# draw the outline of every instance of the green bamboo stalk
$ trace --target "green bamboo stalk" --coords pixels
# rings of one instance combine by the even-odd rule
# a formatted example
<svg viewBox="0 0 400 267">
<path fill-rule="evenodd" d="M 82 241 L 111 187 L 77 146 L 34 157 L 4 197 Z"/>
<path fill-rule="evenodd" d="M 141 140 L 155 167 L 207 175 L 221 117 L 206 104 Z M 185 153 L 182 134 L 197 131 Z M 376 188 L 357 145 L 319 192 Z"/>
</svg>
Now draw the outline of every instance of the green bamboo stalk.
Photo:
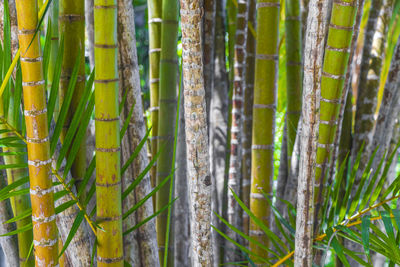
<svg viewBox="0 0 400 267">
<path fill-rule="evenodd" d="M 157 146 L 160 151 L 159 157 L 157 161 L 157 184 L 160 184 L 165 178 L 171 174 L 172 168 L 173 150 L 175 127 L 176 108 L 177 102 L 177 50 L 176 46 L 178 34 L 178 1 L 174 0 L 164 0 L 162 8 L 161 45 L 162 49 L 160 57 L 160 77 L 159 100 L 158 142 Z M 158 216 L 156 220 L 157 237 L 159 248 L 160 265 L 165 266 L 164 261 L 168 261 L 168 267 L 173 265 L 173 254 L 172 247 L 173 242 L 170 238 L 168 247 L 169 251 L 168 255 L 168 259 L 164 259 L 164 251 L 166 239 L 167 225 L 167 210 Z M 159 210 L 169 203 L 170 183 L 169 181 L 156 193 L 156 210 Z"/>
<path fill-rule="evenodd" d="M 94 0 L 95 50 L 95 118 L 96 152 L 96 184 L 97 218 L 102 229 L 97 230 L 97 256 L 98 266 L 123 266 L 124 259 L 123 255 L 122 218 L 121 189 L 120 164 L 120 124 L 119 120 L 118 81 L 118 76 L 117 59 L 118 55 L 117 46 L 117 0 Z"/>
<path fill-rule="evenodd" d="M 320 111 L 320 119 L 318 143 L 315 176 L 315 223 L 317 219 L 323 195 L 323 186 L 325 178 L 325 174 L 328 169 L 334 148 L 334 143 L 340 108 L 342 95 L 349 58 L 350 50 L 358 4 L 358 0 L 340 0 L 333 3 L 332 11 L 325 51 L 324 63 L 322 73 L 321 88 Z M 316 224 L 315 228 L 316 232 L 318 228 Z"/>
<path fill-rule="evenodd" d="M 68 130 L 70 122 L 82 96 L 85 86 L 85 61 L 84 57 L 85 27 L 85 23 L 84 0 L 60 0 L 59 26 L 60 33 L 64 35 L 64 43 L 63 58 L 60 81 L 59 94 L 59 104 L 61 107 L 70 80 L 72 71 L 78 56 L 80 55 L 79 62 L 80 66 L 74 92 L 64 125 L 60 138 L 62 143 Z M 81 181 L 82 181 L 86 171 L 86 138 L 83 139 L 71 168 L 71 173 L 72 177 L 75 181 L 76 188 L 79 188 Z M 82 194 L 80 198 L 82 201 L 85 199 L 86 195 Z"/>
<path fill-rule="evenodd" d="M 286 63 L 286 80 L 287 86 L 286 90 L 287 102 L 287 106 L 286 121 L 287 125 L 286 129 L 287 133 L 287 152 L 288 170 L 290 170 L 292 153 L 297 132 L 297 128 L 301 110 L 302 77 L 302 42 L 301 33 L 300 0 L 286 0 L 285 5 L 285 17 Z"/>
<path fill-rule="evenodd" d="M 269 224 L 270 209 L 267 201 L 263 196 L 262 191 L 268 194 L 272 193 L 271 185 L 274 171 L 273 156 L 274 147 L 276 100 L 278 63 L 278 51 L 280 2 L 276 0 L 270 1 L 258 0 L 256 5 L 257 15 L 257 35 L 255 73 L 254 92 L 253 118 L 252 155 L 252 175 L 250 199 L 250 209 L 265 225 Z M 250 235 L 263 244 L 268 245 L 268 239 L 264 232 L 254 222 L 250 221 Z M 249 249 L 257 255 L 263 255 L 262 249 L 252 243 Z"/>
<path fill-rule="evenodd" d="M 151 147 L 150 151 L 153 158 L 157 153 L 158 122 L 159 112 L 159 94 L 160 72 L 160 64 L 161 42 L 161 32 L 162 10 L 162 0 L 148 0 L 149 34 L 149 61 L 150 69 L 149 73 L 150 93 L 150 107 L 149 111 L 151 115 Z M 151 170 L 151 180 L 153 188 L 156 184 L 157 169 L 155 164 Z M 153 196 L 153 204 L 155 204 L 155 196 Z"/>
<path fill-rule="evenodd" d="M 244 133 L 242 144 L 243 144 L 242 173 L 242 197 L 243 201 L 248 208 L 250 205 L 250 195 L 251 173 L 251 155 L 253 112 L 252 108 L 254 99 L 254 81 L 255 59 L 256 38 L 252 29 L 248 28 L 247 33 L 246 54 L 246 80 L 244 92 L 243 126 L 243 135 Z M 256 0 L 250 0 L 248 15 L 248 27 L 250 25 L 254 26 L 256 23 L 256 13 L 255 15 Z M 248 234 L 249 230 L 249 217 L 247 213 L 243 211 L 243 228 L 245 233 Z"/>
<path fill-rule="evenodd" d="M 230 0 L 226 2 L 228 26 L 228 48 L 229 76 L 229 88 L 231 89 L 233 85 L 234 69 L 233 63 L 234 61 L 234 46 L 235 42 L 236 24 L 237 7 L 235 6 L 234 1 Z"/>
<path fill-rule="evenodd" d="M 48 266 L 56 266 L 58 263 L 58 243 L 53 191 L 50 173 L 50 165 L 51 161 L 50 156 L 49 135 L 47 119 L 47 111 L 43 76 L 42 59 L 40 49 L 39 34 L 35 34 L 38 22 L 38 12 L 36 0 L 23 1 L 17 0 L 16 2 L 18 22 L 19 44 L 21 51 L 21 63 L 25 121 L 26 125 L 28 160 L 30 183 L 30 192 L 32 207 L 32 213 L 35 259 L 37 265 Z"/>
</svg>

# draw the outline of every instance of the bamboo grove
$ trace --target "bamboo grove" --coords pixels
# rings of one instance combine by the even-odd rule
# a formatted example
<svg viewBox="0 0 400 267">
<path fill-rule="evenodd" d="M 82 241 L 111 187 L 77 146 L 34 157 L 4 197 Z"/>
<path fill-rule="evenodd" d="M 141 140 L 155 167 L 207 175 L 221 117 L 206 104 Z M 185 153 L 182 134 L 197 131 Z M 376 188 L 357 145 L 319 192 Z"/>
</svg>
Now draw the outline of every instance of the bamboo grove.
<svg viewBox="0 0 400 267">
<path fill-rule="evenodd" d="M 184 267 L 249 266 L 400 266 L 400 0 L 32 0 L 2 0 L 0 10 L 0 266 L 101 266 Z"/>
</svg>

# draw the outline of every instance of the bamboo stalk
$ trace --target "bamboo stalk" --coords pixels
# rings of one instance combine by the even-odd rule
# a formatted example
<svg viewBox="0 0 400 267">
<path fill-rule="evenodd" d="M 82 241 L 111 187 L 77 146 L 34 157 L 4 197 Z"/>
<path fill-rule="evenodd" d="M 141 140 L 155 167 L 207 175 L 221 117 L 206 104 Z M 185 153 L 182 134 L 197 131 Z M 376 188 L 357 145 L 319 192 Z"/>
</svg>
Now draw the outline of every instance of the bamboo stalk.
<svg viewBox="0 0 400 267">
<path fill-rule="evenodd" d="M 250 195 L 251 173 L 251 155 L 253 112 L 252 108 L 254 99 L 254 81 L 255 59 L 256 38 L 248 27 L 247 33 L 246 54 L 246 61 L 245 82 L 244 97 L 243 120 L 243 138 L 242 142 L 243 146 L 242 155 L 242 197 L 243 201 L 248 208 L 250 205 Z M 247 26 L 256 24 L 256 13 L 255 15 L 256 0 L 249 0 L 248 17 L 248 24 Z M 248 214 L 244 212 L 243 215 L 243 228 L 245 233 L 248 234 L 249 230 L 249 218 Z"/>
<path fill-rule="evenodd" d="M 190 219 L 192 259 L 192 267 L 208 266 L 212 266 L 213 254 L 211 240 L 211 193 L 212 185 L 209 166 L 208 133 L 205 94 L 203 71 L 202 52 L 202 44 L 201 40 L 202 32 L 202 6 L 200 0 L 181 0 L 181 20 L 183 53 L 182 54 L 183 63 L 182 63 L 184 87 L 185 114 L 186 124 L 186 139 L 189 187 L 190 203 Z"/>
<path fill-rule="evenodd" d="M 85 15 L 84 0 L 60 0 L 59 21 L 60 31 L 64 36 L 64 52 L 60 79 L 59 96 L 59 105 L 61 106 L 69 84 L 72 71 L 78 56 L 80 54 L 79 62 L 80 66 L 74 92 L 64 125 L 60 138 L 62 143 L 68 130 L 74 113 L 83 94 L 85 86 L 85 60 L 84 56 L 85 28 Z M 76 188 L 79 188 L 86 171 L 86 138 L 83 139 L 71 168 L 71 173 L 72 177 L 75 181 Z M 83 201 L 87 194 L 81 194 L 80 200 Z"/>
<path fill-rule="evenodd" d="M 233 92 L 232 100 L 231 127 L 230 162 L 228 185 L 235 193 L 240 195 L 241 189 L 242 137 L 242 132 L 243 128 L 242 121 L 244 95 L 246 67 L 246 53 L 247 31 L 247 20 L 248 2 L 244 0 L 239 0 L 238 4 L 236 20 L 236 28 L 234 52 L 234 69 Z M 242 226 L 242 221 L 239 215 L 240 213 L 239 205 L 230 190 L 228 190 L 228 222 L 235 227 L 240 229 Z M 235 245 L 231 242 L 227 242 L 227 251 L 225 255 L 227 262 L 234 262 L 238 259 Z M 239 236 L 232 231 L 228 231 L 228 235 L 234 240 L 238 242 Z"/>
<path fill-rule="evenodd" d="M 275 126 L 275 121 L 277 86 L 278 60 L 278 33 L 280 6 L 280 2 L 276 0 L 270 1 L 258 0 L 256 5 L 257 15 L 257 39 L 255 61 L 254 99 L 253 112 L 252 147 L 252 176 L 250 196 L 250 209 L 257 218 L 261 219 L 265 225 L 269 225 L 269 219 L 270 211 L 268 203 L 262 194 L 263 191 L 268 194 L 272 193 L 271 185 L 273 178 L 273 161 Z M 250 221 L 250 235 L 262 244 L 268 245 L 268 238 L 254 222 Z M 257 255 L 262 255 L 264 250 L 252 243 L 249 249 Z"/>
<path fill-rule="evenodd" d="M 50 165 L 51 161 L 50 156 L 46 103 L 44 83 L 42 69 L 42 60 L 40 52 L 39 34 L 35 34 L 38 21 L 37 1 L 33 0 L 25 1 L 17 0 L 16 3 L 18 20 L 19 38 L 19 44 L 21 51 L 21 63 L 25 121 L 26 125 L 29 174 L 30 180 L 30 191 L 32 207 L 33 237 L 33 242 L 35 250 L 35 258 L 37 266 L 56 266 L 58 262 L 57 254 L 58 250 L 57 228 L 55 223 L 54 202 L 52 182 L 50 175 Z"/>
<path fill-rule="evenodd" d="M 98 266 L 123 266 L 124 257 L 122 231 L 121 183 L 120 170 L 120 133 L 118 92 L 117 45 L 117 1 L 99 0 L 95 0 L 94 4 L 95 50 L 95 95 L 96 163 L 96 184 L 97 218 L 99 222 L 99 226 L 105 230 L 97 230 L 97 256 Z"/>
<path fill-rule="evenodd" d="M 164 0 L 162 8 L 161 45 L 162 49 L 160 57 L 160 76 L 159 99 L 158 141 L 157 147 L 160 151 L 157 163 L 157 185 L 161 183 L 164 179 L 170 175 L 173 167 L 172 163 L 174 146 L 174 140 L 177 99 L 177 62 L 176 46 L 178 35 L 178 1 L 174 0 Z M 164 254 L 167 229 L 167 210 L 157 216 L 156 222 L 157 236 L 159 251 L 160 265 L 165 266 L 164 260 L 168 262 L 167 266 L 173 266 L 173 242 L 171 238 L 169 239 L 168 250 L 169 259 L 164 259 Z M 170 197 L 170 180 L 156 193 L 156 210 L 160 210 L 163 207 L 168 204 Z"/>
<path fill-rule="evenodd" d="M 51 46 L 48 71 L 47 72 L 47 89 L 49 95 L 52 84 L 53 80 L 56 61 L 57 55 L 58 54 L 59 32 L 58 28 L 59 24 L 58 18 L 59 12 L 59 1 L 53 1 L 51 4 L 49 12 L 50 16 L 51 24 Z M 56 119 L 58 115 L 59 114 L 56 114 L 54 119 Z M 59 110 L 58 106 L 56 109 Z"/>
<path fill-rule="evenodd" d="M 150 151 L 153 158 L 157 153 L 158 149 L 157 146 L 158 128 L 159 106 L 159 97 L 160 75 L 160 64 L 161 42 L 161 33 L 162 11 L 162 0 L 148 0 L 149 33 L 149 61 L 150 69 L 149 73 L 150 93 L 150 107 L 149 111 L 151 115 L 151 147 Z M 151 180 L 153 188 L 156 184 L 157 168 L 155 164 L 151 169 Z M 155 201 L 156 197 L 153 195 L 153 203 L 155 208 Z"/>
</svg>

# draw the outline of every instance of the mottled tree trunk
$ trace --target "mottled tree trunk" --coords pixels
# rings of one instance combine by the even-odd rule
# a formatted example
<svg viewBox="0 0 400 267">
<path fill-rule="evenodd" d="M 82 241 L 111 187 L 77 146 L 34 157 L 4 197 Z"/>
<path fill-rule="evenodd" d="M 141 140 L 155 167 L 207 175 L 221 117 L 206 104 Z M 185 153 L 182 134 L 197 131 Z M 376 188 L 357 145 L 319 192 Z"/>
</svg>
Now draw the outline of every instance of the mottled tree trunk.
<svg viewBox="0 0 400 267">
<path fill-rule="evenodd" d="M 127 90 L 127 99 L 121 114 L 121 121 L 124 123 L 133 105 L 133 113 L 128 126 L 127 132 L 122 141 L 122 162 L 126 162 L 135 149 L 143 139 L 146 133 L 146 128 L 144 123 L 141 94 L 135 34 L 134 11 L 132 1 L 128 0 L 118 0 L 118 33 L 119 59 L 120 99 Z M 159 264 L 155 227 L 154 219 L 139 227 L 139 229 L 132 233 L 124 236 L 124 244 L 125 260 L 134 266 L 139 262 L 143 266 L 153 267 Z M 141 150 L 122 178 L 122 187 L 124 191 L 143 171 L 148 166 L 147 146 L 143 146 Z M 142 199 L 151 191 L 150 175 L 146 174 L 142 181 L 138 184 L 134 190 L 123 202 L 123 208 L 125 212 Z M 153 214 L 153 203 L 149 200 L 133 214 L 129 217 L 136 217 L 130 221 L 132 222 L 124 221 L 124 231 L 147 218 Z"/>
<path fill-rule="evenodd" d="M 366 166 L 373 149 L 372 144 L 372 140 L 374 132 L 376 110 L 378 98 L 378 93 L 380 82 L 380 78 L 385 48 L 385 40 L 389 22 L 381 23 L 385 13 L 388 13 L 388 19 L 391 15 L 393 0 L 372 0 L 371 7 L 365 35 L 359 79 L 358 91 L 354 130 L 355 134 L 354 136 L 351 156 L 353 164 L 356 157 L 364 142 L 364 148 L 361 159 L 355 182 L 357 184 L 360 182 L 363 171 Z M 377 30 L 379 24 L 381 29 Z"/>
<path fill-rule="evenodd" d="M 201 40 L 202 32 L 202 6 L 200 0 L 181 0 L 181 10 L 182 44 L 183 48 L 182 57 L 183 78 L 184 84 L 186 132 L 187 158 L 188 175 L 190 198 L 190 207 L 191 217 L 190 221 L 191 229 L 192 267 L 211 266 L 213 261 L 213 256 L 211 240 L 211 196 L 212 182 L 210 176 L 208 142 L 208 131 L 206 110 L 202 55 L 202 44 Z"/>
<path fill-rule="evenodd" d="M 379 145 L 374 161 L 371 168 L 376 170 L 380 160 L 384 157 L 389 147 L 392 135 L 392 131 L 388 130 L 393 128 L 400 110 L 400 90 L 398 90 L 398 85 L 400 81 L 400 38 L 396 45 L 384 90 L 382 100 L 376 125 L 376 129 L 372 141 L 372 149 L 375 149 Z M 382 173 L 382 168 L 379 173 Z"/>
<path fill-rule="evenodd" d="M 223 6 L 221 1 L 217 1 L 217 9 L 215 38 L 214 78 L 210 108 L 210 162 L 212 186 L 212 210 L 221 215 L 225 212 L 224 205 L 225 207 L 224 198 L 225 187 L 227 180 L 226 170 L 228 118 L 228 96 L 229 85 L 225 57 L 225 31 Z M 214 257 L 214 262 L 213 266 L 219 266 L 221 253 L 223 249 L 222 244 L 224 240 L 217 232 L 213 231 L 212 234 Z M 212 213 L 212 224 L 218 227 L 218 229 L 222 229 L 223 227 L 218 218 Z"/>
<path fill-rule="evenodd" d="M 328 1 L 320 0 L 310 0 L 307 22 L 307 29 L 305 38 L 304 65 L 303 96 L 302 123 L 302 130 L 300 140 L 300 165 L 298 183 L 296 229 L 294 263 L 295 266 L 312 266 L 312 251 L 314 208 L 314 180 L 316 169 L 315 165 L 316 160 L 319 120 L 319 113 L 318 115 L 320 97 L 324 43 L 326 32 L 326 23 L 325 19 L 327 15 Z"/>
<path fill-rule="evenodd" d="M 183 92 L 181 92 L 179 116 L 179 123 L 176 152 L 176 156 L 175 187 L 175 197 L 179 197 L 174 204 L 174 223 L 173 227 L 175 228 L 174 233 L 175 233 L 174 237 L 175 251 L 174 249 L 175 258 L 174 262 L 176 266 L 190 266 L 190 257 L 189 253 L 190 249 L 189 209 L 189 202 L 187 173 L 186 158 L 185 129 L 184 106 L 184 99 Z"/>
</svg>

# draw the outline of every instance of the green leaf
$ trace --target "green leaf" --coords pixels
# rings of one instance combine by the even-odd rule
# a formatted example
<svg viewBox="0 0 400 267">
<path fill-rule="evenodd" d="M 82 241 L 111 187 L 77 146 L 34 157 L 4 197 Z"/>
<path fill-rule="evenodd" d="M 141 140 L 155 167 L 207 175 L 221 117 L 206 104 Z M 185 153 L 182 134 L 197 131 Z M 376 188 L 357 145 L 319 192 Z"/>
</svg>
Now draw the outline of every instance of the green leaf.
<svg viewBox="0 0 400 267">
<path fill-rule="evenodd" d="M 52 30 L 51 32 L 52 26 L 51 27 L 52 23 L 50 17 L 48 20 L 47 29 L 45 40 L 45 43 L 43 51 L 43 77 L 47 77 L 48 68 L 50 55 L 51 47 L 51 42 Z M 45 79 L 45 88 L 47 88 L 47 79 Z"/>
<path fill-rule="evenodd" d="M 30 224 L 27 224 L 22 227 L 20 227 L 20 228 L 10 232 L 0 235 L 0 237 L 10 236 L 14 235 L 19 234 L 21 233 L 32 229 L 32 223 L 28 223 Z"/>
<path fill-rule="evenodd" d="M 134 226 L 130 228 L 123 233 L 123 235 L 126 235 L 137 229 L 149 221 L 156 217 L 163 212 L 177 200 L 179 198 L 175 198 L 171 203 L 169 203 L 156 212 L 150 216 L 146 218 L 145 219 Z"/>
<path fill-rule="evenodd" d="M 121 129 L 120 133 L 120 137 L 121 143 L 124 135 L 125 135 L 127 128 L 128 130 L 129 123 L 131 119 L 134 109 L 135 105 L 132 105 L 129 111 L 128 115 L 125 119 L 123 126 Z"/>
<path fill-rule="evenodd" d="M 6 194 L 10 193 L 10 191 L 15 189 L 23 185 L 28 183 L 29 182 L 29 178 L 28 176 L 17 180 L 1 189 L 0 192 L 0 197 Z"/>
<path fill-rule="evenodd" d="M 80 66 L 80 54 L 82 53 L 81 49 L 79 49 L 77 58 L 76 58 L 74 66 L 71 75 L 67 90 L 64 97 L 63 102 L 61 106 L 60 113 L 58 117 L 53 135 L 52 139 L 50 143 L 50 155 L 53 155 L 55 151 L 57 143 L 59 138 L 66 119 L 74 91 L 78 76 L 78 74 Z"/>
<path fill-rule="evenodd" d="M 350 267 L 350 265 L 347 260 L 345 256 L 344 257 L 343 248 L 341 244 L 340 244 L 334 235 L 332 228 L 328 228 L 327 231 L 327 236 L 328 240 L 331 240 L 332 247 L 333 247 L 338 256 L 341 261 L 346 267 Z"/>
<path fill-rule="evenodd" d="M 370 215 L 365 215 L 367 216 L 362 217 L 361 230 L 362 237 L 362 241 L 364 249 L 365 254 L 369 262 L 371 262 L 370 253 L 369 243 L 369 239 L 370 219 Z"/>
</svg>

